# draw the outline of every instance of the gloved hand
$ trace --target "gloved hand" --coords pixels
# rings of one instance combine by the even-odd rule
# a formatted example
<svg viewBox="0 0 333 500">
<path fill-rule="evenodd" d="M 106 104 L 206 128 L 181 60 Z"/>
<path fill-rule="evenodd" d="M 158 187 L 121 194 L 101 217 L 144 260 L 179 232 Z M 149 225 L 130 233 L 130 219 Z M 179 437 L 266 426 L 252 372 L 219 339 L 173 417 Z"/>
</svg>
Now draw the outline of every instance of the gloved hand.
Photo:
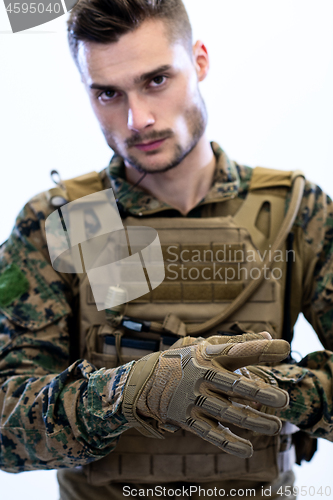
<svg viewBox="0 0 333 500">
<path fill-rule="evenodd" d="M 249 441 L 239 437 L 222 425 L 220 421 L 229 422 L 241 427 L 265 434 L 273 435 L 279 433 L 282 423 L 277 417 L 264 414 L 248 406 L 232 402 L 233 397 L 240 398 L 276 408 L 284 408 L 289 402 L 288 394 L 281 389 L 271 386 L 260 380 L 249 380 L 233 371 L 243 366 L 284 360 L 289 352 L 289 344 L 282 340 L 269 340 L 269 334 L 246 334 L 237 336 L 214 336 L 193 345 L 151 354 L 134 363 L 125 387 L 122 410 L 129 423 L 146 435 L 153 437 L 164 437 L 151 423 L 151 418 L 167 429 L 170 424 L 191 431 L 227 452 L 244 458 L 252 456 L 253 450 Z"/>
</svg>

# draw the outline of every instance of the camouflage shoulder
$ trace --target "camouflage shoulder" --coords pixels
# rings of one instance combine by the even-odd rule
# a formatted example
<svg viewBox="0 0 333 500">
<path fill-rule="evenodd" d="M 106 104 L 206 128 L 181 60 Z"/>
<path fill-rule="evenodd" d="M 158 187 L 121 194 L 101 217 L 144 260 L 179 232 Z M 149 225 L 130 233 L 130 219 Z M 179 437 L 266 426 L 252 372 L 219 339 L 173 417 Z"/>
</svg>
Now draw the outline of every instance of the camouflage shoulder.
<svg viewBox="0 0 333 500">
<path fill-rule="evenodd" d="M 43 192 L 36 195 L 27 202 L 18 215 L 13 229 L 8 239 L 0 248 L 0 309 L 11 320 L 14 316 L 22 326 L 38 326 L 46 316 L 53 317 L 55 308 L 57 317 L 69 312 L 64 295 L 67 291 L 70 280 L 70 275 L 61 275 L 55 272 L 51 265 L 45 234 L 45 220 L 55 209 L 47 199 L 47 192 Z"/>
<path fill-rule="evenodd" d="M 306 242 L 312 245 L 318 243 L 320 248 L 329 234 L 333 235 L 333 204 L 331 199 L 319 186 L 312 182 L 306 180 L 305 187 L 301 204 L 295 223 L 295 226 L 300 228 L 303 230 Z"/>
<path fill-rule="evenodd" d="M 103 185 L 105 189 L 107 189 L 111 188 L 111 181 L 108 173 L 109 171 L 109 167 L 106 167 L 99 171 L 98 174 Z"/>
<path fill-rule="evenodd" d="M 42 233 L 44 225 L 43 222 L 55 209 L 50 203 L 47 198 L 47 190 L 31 198 L 23 207 L 17 215 L 13 229 L 8 239 L 0 246 L 0 269 L 2 267 L 4 256 L 9 251 L 10 253 L 23 244 L 26 248 L 26 251 L 33 250 L 37 247 L 44 247 L 46 243 L 45 239 L 41 233 Z"/>
<path fill-rule="evenodd" d="M 54 186 L 35 195 L 23 206 L 16 219 L 12 233 L 8 240 L 1 246 L 6 246 L 15 235 L 17 237 L 22 236 L 28 238 L 32 237 L 39 249 L 47 250 L 45 232 L 45 219 L 62 205 L 54 206 L 52 203 L 52 190 Z M 107 167 L 98 173 L 105 190 L 111 187 L 109 178 L 107 174 Z M 63 204 L 68 203 L 65 199 Z"/>
<path fill-rule="evenodd" d="M 239 195 L 241 198 L 245 198 L 249 188 L 250 183 L 252 178 L 253 172 L 254 169 L 251 167 L 243 165 L 238 165 L 240 164 L 236 163 L 235 164 L 239 177 L 240 181 L 239 190 Z"/>
<path fill-rule="evenodd" d="M 320 187 L 314 183 L 306 179 L 305 186 L 303 196 L 300 208 L 295 224 L 301 226 L 304 230 L 312 218 L 321 214 L 324 209 L 325 211 L 332 206 L 332 201 L 328 195 L 326 195 Z"/>
<path fill-rule="evenodd" d="M 32 197 L 27 203 L 23 210 L 28 206 L 35 215 L 38 221 L 46 220 L 47 217 L 57 209 L 57 207 L 53 206 L 51 202 L 49 194 L 50 190 L 46 190 L 39 193 Z"/>
<path fill-rule="evenodd" d="M 0 247 L 0 269 L 1 267 L 1 256 L 7 251 L 14 252 L 15 248 L 25 247 L 25 252 L 34 251 L 37 249 L 42 252 L 48 260 L 48 254 L 45 233 L 45 221 L 48 216 L 54 212 L 55 208 L 48 199 L 48 191 L 44 191 L 32 197 L 23 207 L 17 216 L 15 222 L 12 232 L 6 242 Z"/>
</svg>

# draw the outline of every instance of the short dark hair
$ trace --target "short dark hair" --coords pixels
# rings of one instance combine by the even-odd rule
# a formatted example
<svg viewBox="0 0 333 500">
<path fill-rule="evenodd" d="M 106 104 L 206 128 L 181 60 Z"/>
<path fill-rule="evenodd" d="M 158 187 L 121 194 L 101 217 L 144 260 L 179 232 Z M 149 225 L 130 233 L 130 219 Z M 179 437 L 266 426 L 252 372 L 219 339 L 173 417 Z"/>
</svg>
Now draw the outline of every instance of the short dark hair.
<svg viewBox="0 0 333 500">
<path fill-rule="evenodd" d="M 71 11 L 68 23 L 68 40 L 71 53 L 77 65 L 78 45 L 80 41 L 95 42 L 103 44 L 117 42 L 122 35 L 134 31 L 146 20 L 162 20 L 166 22 L 167 31 L 171 41 L 181 41 L 191 54 L 192 48 L 192 30 L 188 15 L 182 0 L 79 0 Z"/>
</svg>

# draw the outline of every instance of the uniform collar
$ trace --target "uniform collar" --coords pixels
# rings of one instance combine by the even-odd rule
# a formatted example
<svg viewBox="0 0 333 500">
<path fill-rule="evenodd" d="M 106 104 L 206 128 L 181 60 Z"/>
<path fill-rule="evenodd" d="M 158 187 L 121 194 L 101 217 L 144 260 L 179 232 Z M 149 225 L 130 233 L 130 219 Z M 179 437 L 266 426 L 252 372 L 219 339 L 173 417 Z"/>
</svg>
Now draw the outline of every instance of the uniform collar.
<svg viewBox="0 0 333 500">
<path fill-rule="evenodd" d="M 126 211 L 134 215 L 148 215 L 166 210 L 174 209 L 175 208 L 155 198 L 151 195 L 147 193 L 139 187 L 134 187 L 126 181 L 124 160 L 119 156 L 114 154 L 107 171 L 114 191 L 117 199 Z M 236 197 L 238 193 L 240 184 L 240 179 L 235 162 L 230 160 L 220 146 L 216 143 L 212 141 L 211 145 L 216 159 L 216 168 L 212 186 L 206 196 L 197 206 L 215 202 L 224 201 Z"/>
</svg>

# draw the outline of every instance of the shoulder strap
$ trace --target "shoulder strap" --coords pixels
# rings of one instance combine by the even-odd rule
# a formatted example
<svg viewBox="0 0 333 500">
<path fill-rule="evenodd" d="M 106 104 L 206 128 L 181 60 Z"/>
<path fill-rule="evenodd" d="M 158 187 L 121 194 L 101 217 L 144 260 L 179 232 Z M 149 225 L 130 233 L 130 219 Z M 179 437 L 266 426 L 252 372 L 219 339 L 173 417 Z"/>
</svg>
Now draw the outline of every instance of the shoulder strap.
<svg viewBox="0 0 333 500">
<path fill-rule="evenodd" d="M 252 178 L 249 187 L 249 191 L 246 198 L 233 218 L 234 222 L 241 227 L 245 227 L 249 232 L 253 242 L 262 254 L 271 247 L 275 240 L 285 215 L 285 202 L 286 195 L 292 184 L 293 171 L 288 171 L 276 170 L 260 167 L 256 167 L 253 172 Z M 265 204 L 269 205 L 270 220 L 269 223 L 269 233 L 266 237 L 256 226 L 256 222 L 260 212 Z M 271 188 L 284 188 L 276 192 Z"/>
<path fill-rule="evenodd" d="M 54 188 L 50 189 L 47 193 L 47 197 L 51 204 L 57 207 L 78 199 L 79 198 L 95 193 L 104 189 L 100 176 L 97 172 L 94 171 L 71 179 L 62 181 Z"/>
<path fill-rule="evenodd" d="M 68 180 L 63 181 L 64 186 L 65 184 L 66 191 L 68 194 L 68 201 L 73 201 L 77 199 L 94 193 L 103 190 L 104 188 L 99 175 L 97 172 L 94 171 Z"/>
<path fill-rule="evenodd" d="M 294 173 L 293 171 L 286 171 L 267 168 L 261 167 L 256 167 L 253 171 L 252 177 L 250 182 L 249 191 L 256 191 L 260 189 L 281 187 L 285 187 L 290 188 L 292 184 Z"/>
</svg>

